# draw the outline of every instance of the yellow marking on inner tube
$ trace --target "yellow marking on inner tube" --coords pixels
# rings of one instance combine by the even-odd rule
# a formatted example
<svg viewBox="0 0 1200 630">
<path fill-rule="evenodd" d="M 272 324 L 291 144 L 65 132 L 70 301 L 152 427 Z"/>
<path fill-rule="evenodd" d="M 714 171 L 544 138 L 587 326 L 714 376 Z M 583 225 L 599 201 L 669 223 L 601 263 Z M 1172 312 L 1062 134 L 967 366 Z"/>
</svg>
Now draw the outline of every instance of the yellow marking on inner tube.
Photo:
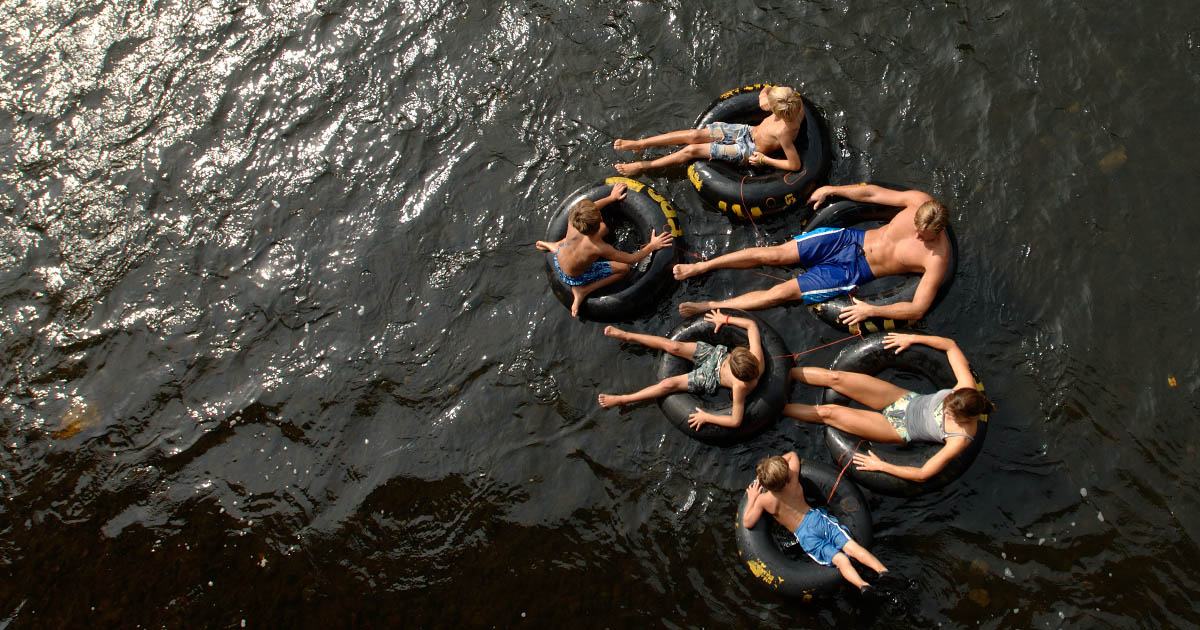
<svg viewBox="0 0 1200 630">
<path fill-rule="evenodd" d="M 743 212 L 742 207 L 738 204 L 733 204 L 732 211 L 740 218 L 746 218 Z"/>
<path fill-rule="evenodd" d="M 722 100 L 741 93 L 754 90 L 759 90 L 766 85 L 760 83 L 733 89 L 726 92 L 720 95 L 719 99 Z"/>
<path fill-rule="evenodd" d="M 769 585 L 776 588 L 784 581 L 782 577 L 774 576 L 764 562 L 758 559 L 746 562 L 752 574 Z"/>
<path fill-rule="evenodd" d="M 792 193 L 787 193 L 784 198 L 785 204 L 789 206 L 796 202 L 796 196 Z"/>
<path fill-rule="evenodd" d="M 868 332 L 874 333 L 879 332 L 879 328 L 873 322 L 867 321 L 863 323 Z"/>
<path fill-rule="evenodd" d="M 756 217 L 761 217 L 763 213 L 762 214 L 762 210 L 758 207 L 751 207 L 750 210 L 751 214 Z"/>
<path fill-rule="evenodd" d="M 892 330 L 896 329 L 896 322 L 890 319 L 886 319 L 883 323 L 884 323 L 884 330 Z"/>
<path fill-rule="evenodd" d="M 849 330 L 853 335 L 857 335 L 861 334 L 861 329 L 859 324 L 850 324 Z"/>
<path fill-rule="evenodd" d="M 605 179 L 605 184 L 614 185 L 618 183 L 625 183 L 628 188 L 636 192 L 641 192 L 646 186 L 644 183 L 630 178 L 616 176 Z"/>
<path fill-rule="evenodd" d="M 694 164 L 689 164 L 688 171 L 688 177 L 694 187 L 697 191 L 701 190 L 703 184 Z"/>
</svg>

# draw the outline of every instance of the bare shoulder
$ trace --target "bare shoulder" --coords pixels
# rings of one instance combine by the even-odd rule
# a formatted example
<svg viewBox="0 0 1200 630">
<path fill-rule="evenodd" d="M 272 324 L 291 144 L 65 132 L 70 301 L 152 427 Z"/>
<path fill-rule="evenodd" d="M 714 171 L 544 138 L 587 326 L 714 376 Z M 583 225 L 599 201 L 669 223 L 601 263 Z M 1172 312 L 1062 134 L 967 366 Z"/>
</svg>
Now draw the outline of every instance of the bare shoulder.
<svg viewBox="0 0 1200 630">
<path fill-rule="evenodd" d="M 899 193 L 899 198 L 903 199 L 905 207 L 914 210 L 918 209 L 922 205 L 935 199 L 932 196 L 922 191 L 916 190 L 907 190 Z"/>
</svg>

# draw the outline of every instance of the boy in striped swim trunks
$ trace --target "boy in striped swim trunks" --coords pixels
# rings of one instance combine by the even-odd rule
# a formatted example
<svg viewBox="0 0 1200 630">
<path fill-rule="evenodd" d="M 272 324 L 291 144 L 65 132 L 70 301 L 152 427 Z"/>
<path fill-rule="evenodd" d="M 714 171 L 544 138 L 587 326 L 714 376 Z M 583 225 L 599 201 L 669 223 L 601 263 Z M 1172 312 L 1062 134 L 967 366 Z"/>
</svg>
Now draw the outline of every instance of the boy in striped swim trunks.
<svg viewBox="0 0 1200 630">
<path fill-rule="evenodd" d="M 694 368 L 691 372 L 662 379 L 659 383 L 627 395 L 599 394 L 598 403 L 607 408 L 660 397 L 676 392 L 687 391 L 691 393 L 713 395 L 722 387 L 729 387 L 733 396 L 729 415 L 718 415 L 698 408 L 689 416 L 688 423 L 695 430 L 708 423 L 729 427 L 740 426 L 744 415 L 745 398 L 756 387 L 765 363 L 758 324 L 752 319 L 727 315 L 717 309 L 705 315 L 705 320 L 714 324 L 714 335 L 724 325 L 736 326 L 747 330 L 748 347 L 729 348 L 701 341 L 684 342 L 658 336 L 628 332 L 609 325 L 603 330 L 606 336 L 660 350 L 693 362 Z"/>
<path fill-rule="evenodd" d="M 805 500 L 803 488 L 800 483 L 801 461 L 794 451 L 784 455 L 764 458 L 757 464 L 756 479 L 746 488 L 748 499 L 742 521 L 745 528 L 750 529 L 756 524 L 764 512 L 768 513 L 795 536 L 802 549 L 817 563 L 826 566 L 835 566 L 846 580 L 865 593 L 870 587 L 851 563 L 852 558 L 873 570 L 881 577 L 888 572 L 885 566 L 872 554 L 851 538 L 842 525 L 823 508 L 811 508 Z"/>
</svg>

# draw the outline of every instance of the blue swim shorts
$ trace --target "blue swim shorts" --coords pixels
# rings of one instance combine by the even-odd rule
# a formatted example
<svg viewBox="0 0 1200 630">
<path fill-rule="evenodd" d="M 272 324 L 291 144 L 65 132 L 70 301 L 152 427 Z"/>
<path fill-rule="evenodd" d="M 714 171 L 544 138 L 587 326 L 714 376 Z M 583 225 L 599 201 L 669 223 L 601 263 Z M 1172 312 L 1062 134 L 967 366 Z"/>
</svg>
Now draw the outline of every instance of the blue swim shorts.
<svg viewBox="0 0 1200 630">
<path fill-rule="evenodd" d="M 709 344 L 703 341 L 697 341 L 692 361 L 695 367 L 687 376 L 688 391 L 691 393 L 712 395 L 716 393 L 720 385 L 720 367 L 729 354 L 728 348 L 722 345 Z"/>
<path fill-rule="evenodd" d="M 612 273 L 611 265 L 609 261 L 605 260 L 599 260 L 591 264 L 587 270 L 582 274 L 575 276 L 565 274 L 558 262 L 557 249 L 552 257 L 554 266 L 560 281 L 569 286 L 580 286 L 590 284 L 609 277 Z"/>
<path fill-rule="evenodd" d="M 847 532 L 835 518 L 831 516 L 822 508 L 813 508 L 808 511 L 801 523 L 795 530 L 794 534 L 802 549 L 817 563 L 826 566 L 832 565 L 832 559 L 851 539 Z"/>
<path fill-rule="evenodd" d="M 712 142 L 710 144 L 710 159 L 739 163 L 747 162 L 756 149 L 752 134 L 752 129 L 749 125 L 715 122 L 707 126 Z"/>
<path fill-rule="evenodd" d="M 819 228 L 814 231 L 795 236 L 799 257 L 799 264 L 807 269 L 797 280 L 804 304 L 808 305 L 825 301 L 839 295 L 849 292 L 874 278 L 862 248 L 865 233 L 861 230 L 846 228 Z"/>
</svg>

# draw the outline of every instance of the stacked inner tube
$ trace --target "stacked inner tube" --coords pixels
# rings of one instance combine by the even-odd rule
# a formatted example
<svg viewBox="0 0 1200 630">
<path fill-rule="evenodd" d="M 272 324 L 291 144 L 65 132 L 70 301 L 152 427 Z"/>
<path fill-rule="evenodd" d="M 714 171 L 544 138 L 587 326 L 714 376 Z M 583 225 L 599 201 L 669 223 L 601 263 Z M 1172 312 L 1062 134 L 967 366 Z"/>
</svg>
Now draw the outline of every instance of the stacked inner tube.
<svg viewBox="0 0 1200 630">
<path fill-rule="evenodd" d="M 836 567 L 818 565 L 800 547 L 793 533 L 787 531 L 770 515 L 764 514 L 752 528 L 746 529 L 742 524 L 748 497 L 743 493 L 735 523 L 739 559 L 746 563 L 751 573 L 782 596 L 806 600 L 837 592 L 844 581 Z M 803 460 L 801 466 L 800 481 L 804 489 L 805 499 L 811 508 L 823 507 L 846 528 L 851 538 L 867 549 L 873 544 L 872 522 L 868 506 L 860 490 L 845 478 L 838 480 L 839 471 L 826 463 Z"/>
<path fill-rule="evenodd" d="M 570 209 L 583 198 L 595 201 L 606 197 L 616 183 L 624 183 L 629 188 L 625 199 L 602 208 L 605 223 L 610 226 L 610 238 L 617 238 L 621 224 L 629 224 L 631 243 L 617 243 L 619 249 L 630 250 L 639 248 L 650 240 L 651 231 L 669 231 L 675 238 L 674 246 L 657 250 L 632 268 L 627 278 L 591 293 L 580 306 L 580 316 L 594 321 L 611 322 L 627 320 L 652 306 L 659 295 L 674 285 L 672 269 L 682 244 L 676 211 L 670 201 L 642 182 L 624 177 L 610 177 L 601 184 L 581 188 L 569 196 L 554 212 L 547 228 L 546 239 L 551 242 L 559 241 L 566 236 Z M 560 280 L 554 267 L 553 252 L 545 254 L 546 273 L 553 292 L 568 309 L 573 301 L 571 288 Z"/>
<path fill-rule="evenodd" d="M 795 142 L 803 163 L 803 171 L 793 172 L 767 167 L 754 167 L 717 160 L 699 160 L 689 166 L 688 177 L 706 205 L 731 217 L 746 219 L 805 207 L 810 194 L 827 175 L 830 163 L 828 136 L 823 118 L 806 98 L 804 120 Z M 769 115 L 759 107 L 758 94 L 767 84 L 757 84 L 728 91 L 716 99 L 699 117 L 696 123 L 697 128 L 716 122 L 736 123 L 756 125 Z"/>
<path fill-rule="evenodd" d="M 874 376 L 887 369 L 894 369 L 925 377 L 939 389 L 953 388 L 957 381 L 944 353 L 921 344 L 914 344 L 899 354 L 882 346 L 886 334 L 876 333 L 865 337 L 857 344 L 845 349 L 837 356 L 830 369 L 868 374 Z M 937 474 L 925 482 L 910 481 L 878 471 L 860 471 L 851 463 L 846 473 L 859 484 L 881 494 L 899 497 L 910 497 L 941 489 L 962 475 L 975 459 L 982 448 L 987 433 L 987 415 L 979 419 L 974 439 L 965 450 L 952 460 Z M 874 450 L 882 459 L 896 465 L 920 467 L 945 445 L 937 443 L 913 442 L 906 445 L 878 445 L 827 425 L 825 432 L 827 447 L 834 460 L 842 467 L 852 458 L 853 453 Z M 819 403 L 849 405 L 851 400 L 826 387 Z M 976 378 L 978 389 L 983 392 L 983 384 Z"/>
<path fill-rule="evenodd" d="M 819 228 L 852 228 L 864 230 L 872 229 L 886 223 L 902 210 L 901 208 L 842 199 L 816 212 L 806 226 L 805 233 L 811 232 Z M 878 278 L 859 287 L 854 293 L 854 297 L 874 305 L 887 305 L 902 302 L 911 302 L 921 279 L 921 274 L 904 274 Z M 841 295 L 808 307 L 816 316 L 830 325 L 854 334 L 875 332 L 911 326 L 916 320 L 896 320 L 876 317 L 848 326 L 837 319 L 843 310 L 853 304 L 849 295 Z M 946 225 L 945 232 L 949 241 L 950 253 L 946 273 L 941 282 L 931 308 L 940 302 L 952 284 L 956 271 L 958 250 L 956 238 L 952 226 Z"/>
<path fill-rule="evenodd" d="M 788 375 L 792 359 L 781 336 L 757 317 L 742 311 L 723 308 L 722 312 L 756 321 L 759 328 L 765 364 L 756 387 L 746 398 L 742 424 L 737 427 L 727 427 L 706 423 L 697 430 L 688 425 L 688 416 L 698 408 L 717 414 L 728 414 L 731 404 L 716 407 L 706 400 L 690 392 L 677 392 L 659 399 L 661 410 L 676 428 L 693 438 L 708 444 L 723 446 L 740 442 L 757 435 L 775 423 L 787 402 Z M 701 317 L 685 322 L 669 334 L 670 339 L 683 342 L 702 341 L 732 348 L 748 345 L 747 331 L 735 325 L 725 325 L 714 335 L 714 325 Z M 656 373 L 659 380 L 692 371 L 692 362 L 664 352 Z"/>
</svg>

